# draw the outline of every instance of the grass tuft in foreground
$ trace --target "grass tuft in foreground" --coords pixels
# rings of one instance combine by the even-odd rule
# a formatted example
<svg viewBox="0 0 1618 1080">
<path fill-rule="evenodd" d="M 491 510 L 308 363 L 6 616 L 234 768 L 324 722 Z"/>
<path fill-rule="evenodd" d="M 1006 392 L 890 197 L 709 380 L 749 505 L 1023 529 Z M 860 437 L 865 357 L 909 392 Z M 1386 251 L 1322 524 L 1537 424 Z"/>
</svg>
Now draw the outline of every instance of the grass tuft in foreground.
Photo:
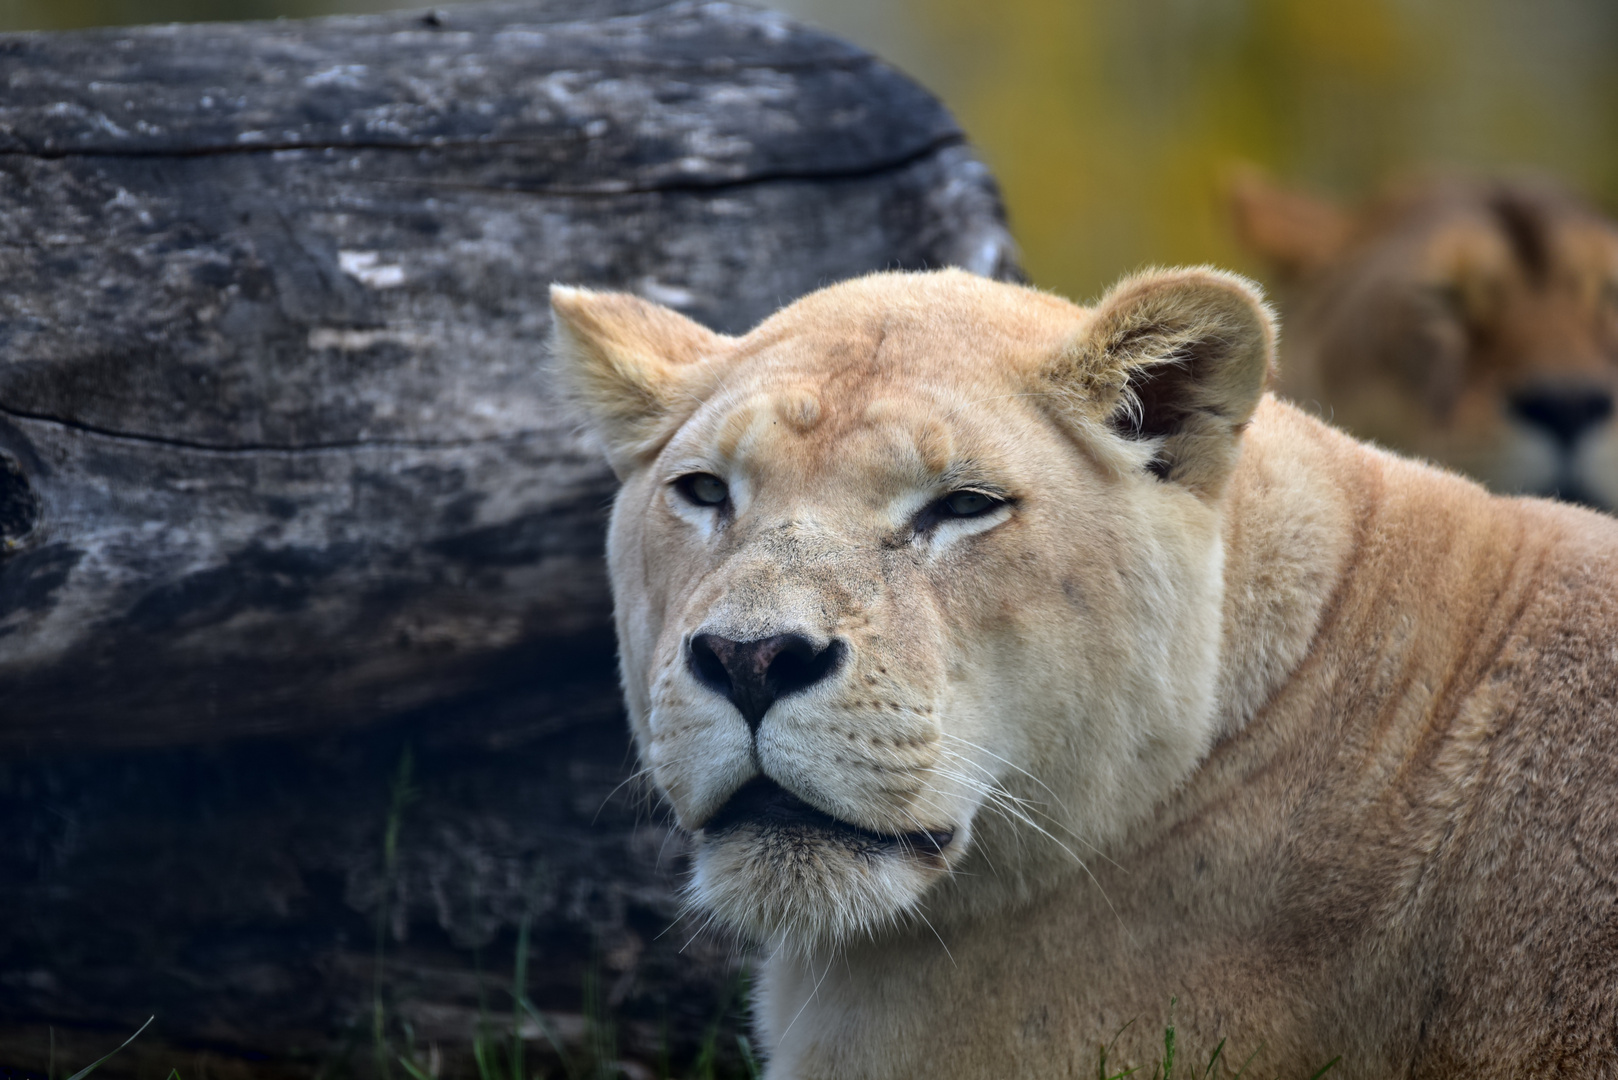
<svg viewBox="0 0 1618 1080">
<path fill-rule="evenodd" d="M 578 1048 L 570 1048 L 526 993 L 530 947 L 531 919 L 526 914 L 519 925 L 510 994 L 514 1014 L 509 1032 L 495 1031 L 483 1012 L 470 1039 L 477 1080 L 552 1080 L 548 1073 L 529 1066 L 523 1040 L 527 1024 L 538 1030 L 560 1064 L 562 1080 L 674 1080 L 665 1055 L 661 1067 L 655 1071 L 640 1063 L 621 1059 L 616 1030 L 603 1003 L 598 976 L 593 970 L 586 973 L 584 992 L 585 1037 Z M 719 1070 L 724 1019 L 735 1002 L 745 996 L 745 979 L 735 980 L 708 1028 L 692 1066 L 680 1080 L 722 1080 Z M 440 1080 L 416 1052 L 396 1053 L 379 1037 L 376 1054 L 391 1053 L 411 1080 Z M 759 1080 L 762 1071 L 746 1037 L 736 1035 L 736 1050 L 750 1080 Z"/>
<path fill-rule="evenodd" d="M 1142 1073 L 1143 1066 L 1134 1066 L 1113 1071 L 1108 1060 L 1122 1035 L 1134 1024 L 1133 1020 L 1115 1033 L 1111 1042 L 1097 1047 L 1096 1080 L 1119 1080 L 1139 1076 L 1141 1080 L 1176 1080 L 1177 1037 L 1172 1014 L 1178 999 L 1170 999 L 1170 1018 L 1164 1029 L 1163 1052 L 1150 1073 Z M 1251 1064 L 1264 1047 L 1261 1043 L 1233 1074 L 1229 1074 L 1229 1064 L 1222 1059 L 1228 1040 L 1221 1039 L 1199 1072 L 1193 1060 L 1189 1071 L 1180 1072 L 1180 1080 L 1219 1080 L 1228 1075 L 1231 1080 L 1242 1080 Z M 1320 1080 L 1341 1061 L 1341 1056 L 1333 1058 L 1310 1075 L 1306 1080 Z"/>
</svg>

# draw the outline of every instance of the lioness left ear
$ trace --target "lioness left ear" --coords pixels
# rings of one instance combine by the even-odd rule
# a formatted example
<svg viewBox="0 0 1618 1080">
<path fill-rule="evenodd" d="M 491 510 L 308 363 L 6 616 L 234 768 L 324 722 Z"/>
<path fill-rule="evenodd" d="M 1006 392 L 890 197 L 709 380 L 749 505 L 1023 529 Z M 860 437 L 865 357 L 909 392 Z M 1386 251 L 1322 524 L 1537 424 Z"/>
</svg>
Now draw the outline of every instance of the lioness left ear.
<svg viewBox="0 0 1618 1080">
<path fill-rule="evenodd" d="M 553 320 L 551 346 L 553 367 L 563 389 L 583 412 L 601 440 L 613 470 L 621 480 L 652 458 L 715 386 L 722 367 L 716 361 L 733 339 L 717 334 L 670 309 L 627 294 L 552 285 L 550 292 Z"/>
<path fill-rule="evenodd" d="M 1145 467 L 1161 479 L 1187 487 L 1208 498 L 1216 498 L 1237 461 L 1241 431 L 1253 413 L 1272 371 L 1276 324 L 1257 287 L 1239 276 L 1208 269 L 1145 272 L 1120 282 L 1098 304 L 1077 336 L 1044 371 L 1067 406 L 1129 440 L 1157 444 Z"/>
</svg>

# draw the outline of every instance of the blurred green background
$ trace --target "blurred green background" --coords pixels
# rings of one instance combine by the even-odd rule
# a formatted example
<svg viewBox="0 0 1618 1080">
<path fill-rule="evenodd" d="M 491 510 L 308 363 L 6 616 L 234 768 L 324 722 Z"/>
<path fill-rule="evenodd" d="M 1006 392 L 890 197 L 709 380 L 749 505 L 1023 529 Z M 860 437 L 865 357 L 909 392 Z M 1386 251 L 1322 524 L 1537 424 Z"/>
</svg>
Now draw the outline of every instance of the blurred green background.
<svg viewBox="0 0 1618 1080">
<path fill-rule="evenodd" d="M 999 178 L 1034 281 L 1079 299 L 1092 296 L 1121 273 L 1147 263 L 1211 262 L 1258 270 L 1233 246 L 1220 205 L 1221 182 L 1238 163 L 1255 163 L 1287 181 L 1346 198 L 1362 196 L 1390 177 L 1438 167 L 1482 171 L 1528 167 L 1559 176 L 1600 203 L 1618 202 L 1618 13 L 1612 0 L 869 0 L 774 0 L 775 5 L 872 48 L 918 78 L 949 103 Z M 58 29 L 119 23 L 288 17 L 426 6 L 378 0 L 0 0 L 0 30 Z"/>
</svg>

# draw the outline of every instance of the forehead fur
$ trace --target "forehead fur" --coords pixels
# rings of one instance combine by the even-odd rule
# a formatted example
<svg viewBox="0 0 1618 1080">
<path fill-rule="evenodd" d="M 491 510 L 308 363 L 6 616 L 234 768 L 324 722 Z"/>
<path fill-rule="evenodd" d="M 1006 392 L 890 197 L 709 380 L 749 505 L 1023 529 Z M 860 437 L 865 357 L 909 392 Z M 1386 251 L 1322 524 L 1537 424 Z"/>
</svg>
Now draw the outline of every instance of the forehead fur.
<svg viewBox="0 0 1618 1080">
<path fill-rule="evenodd" d="M 1456 269 L 1466 272 L 1484 266 L 1497 273 L 1509 273 L 1533 288 L 1569 276 L 1611 274 L 1618 254 L 1618 233 L 1603 215 L 1566 188 L 1546 178 L 1524 175 L 1492 179 L 1428 175 L 1393 185 L 1360 207 L 1345 207 L 1305 193 L 1284 188 L 1255 173 L 1243 173 L 1230 190 L 1231 220 L 1242 243 L 1287 279 L 1306 278 L 1382 254 L 1392 255 L 1402 268 L 1440 274 Z"/>
<path fill-rule="evenodd" d="M 1436 179 L 1394 189 L 1364 212 L 1356 230 L 1362 244 L 1372 244 L 1407 235 L 1425 244 L 1425 250 L 1416 256 L 1416 265 L 1436 273 L 1486 270 L 1518 277 L 1528 286 L 1538 288 L 1569 276 L 1611 274 L 1618 245 L 1618 232 L 1606 219 L 1572 193 L 1552 183 L 1527 178 L 1488 182 L 1460 179 Z"/>
<path fill-rule="evenodd" d="M 675 453 L 714 453 L 724 460 L 768 458 L 776 469 L 810 469 L 839 473 L 852 462 L 923 482 L 954 468 L 961 453 L 983 465 L 993 441 L 981 415 L 1035 390 L 1030 382 L 1086 325 L 1087 309 L 1031 289 L 997 283 L 956 270 L 924 274 L 877 274 L 836 284 L 782 309 L 735 343 L 725 379 L 674 444 Z M 781 458 L 776 448 L 782 439 L 793 443 L 793 453 Z"/>
<path fill-rule="evenodd" d="M 1025 373 L 1063 346 L 1084 321 L 1086 309 L 1037 290 L 995 282 L 954 269 L 927 274 L 899 273 L 875 274 L 833 285 L 780 310 L 740 340 L 734 357 L 739 367 L 766 379 L 788 371 L 810 374 L 820 407 L 835 406 L 839 395 L 873 384 L 944 378 L 996 382 Z"/>
<path fill-rule="evenodd" d="M 556 354 L 564 376 L 592 419 L 621 477 L 644 465 L 664 450 L 729 456 L 769 428 L 769 441 L 795 433 L 828 448 L 862 428 L 874 433 L 884 425 L 870 407 L 885 400 L 909 411 L 908 442 L 920 461 L 942 463 L 967 427 L 987 424 L 980 436 L 1003 441 L 1004 423 L 987 417 L 1032 407 L 1091 447 L 1117 473 L 1143 467 L 1212 498 L 1234 458 L 1235 441 L 1262 390 L 1273 346 L 1273 324 L 1257 290 L 1243 279 L 1206 268 L 1148 271 L 1122 281 L 1090 310 L 1032 289 L 999 283 L 959 271 L 878 274 L 828 287 L 783 309 L 741 339 L 716 336 L 672 312 L 652 312 L 637 298 L 555 288 Z M 915 427 L 930 413 L 939 423 Z"/>
</svg>

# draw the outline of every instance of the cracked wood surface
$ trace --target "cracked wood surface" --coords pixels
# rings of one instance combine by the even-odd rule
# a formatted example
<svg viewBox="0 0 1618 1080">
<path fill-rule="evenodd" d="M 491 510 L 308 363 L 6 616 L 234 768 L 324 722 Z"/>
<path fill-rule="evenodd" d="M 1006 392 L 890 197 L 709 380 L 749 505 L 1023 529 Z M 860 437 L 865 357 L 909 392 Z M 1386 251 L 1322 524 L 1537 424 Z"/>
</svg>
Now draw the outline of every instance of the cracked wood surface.
<svg viewBox="0 0 1618 1080">
<path fill-rule="evenodd" d="M 989 274 L 1015 272 L 993 185 L 944 109 L 911 82 L 850 46 L 770 13 L 732 5 L 603 0 L 454 9 L 430 20 L 408 14 L 292 23 L 123 29 L 0 39 L 0 545 L 0 746 L 161 744 L 366 723 L 503 683 L 543 681 L 547 642 L 606 632 L 607 599 L 597 551 L 611 479 L 550 398 L 542 369 L 550 281 L 630 288 L 726 331 L 740 330 L 814 286 L 876 268 L 960 264 Z"/>
<path fill-rule="evenodd" d="M 86 1064 L 156 1013 L 154 1026 L 101 1073 L 308 1076 L 369 1070 L 373 994 L 380 986 L 389 1041 L 437 1047 L 447 1075 L 473 1072 L 465 1057 L 483 1007 L 501 1025 L 518 925 L 532 920 L 529 994 L 566 1040 L 590 1039 L 579 1014 L 596 1008 L 618 1021 L 624 1053 L 689 1062 L 734 982 L 733 950 L 675 923 L 682 840 L 637 797 L 619 702 L 601 545 L 612 477 L 553 402 L 541 366 L 551 280 L 630 289 L 733 332 L 816 286 L 875 269 L 953 264 L 1004 277 L 1017 274 L 994 185 L 940 105 L 879 61 L 777 15 L 726 4 L 545 0 L 418 15 L 0 37 L 0 832 L 0 1062 L 43 1071 L 48 1033 Z M 391 870 L 382 857 L 399 766 L 414 761 Z M 582 999 L 592 971 L 601 1003 Z"/>
<path fill-rule="evenodd" d="M 615 0 L 584 5 L 550 0 L 416 15 L 209 28 L 205 39 L 193 28 L 159 27 L 78 34 L 70 41 L 16 35 L 0 45 L 8 89 L 0 111 L 0 152 L 32 155 L 190 155 L 293 148 L 430 149 L 444 181 L 533 190 L 600 192 L 714 186 L 775 176 L 832 177 L 886 168 L 961 136 L 953 121 L 921 88 L 856 48 L 828 35 L 807 33 L 782 15 L 727 3 Z"/>
</svg>

